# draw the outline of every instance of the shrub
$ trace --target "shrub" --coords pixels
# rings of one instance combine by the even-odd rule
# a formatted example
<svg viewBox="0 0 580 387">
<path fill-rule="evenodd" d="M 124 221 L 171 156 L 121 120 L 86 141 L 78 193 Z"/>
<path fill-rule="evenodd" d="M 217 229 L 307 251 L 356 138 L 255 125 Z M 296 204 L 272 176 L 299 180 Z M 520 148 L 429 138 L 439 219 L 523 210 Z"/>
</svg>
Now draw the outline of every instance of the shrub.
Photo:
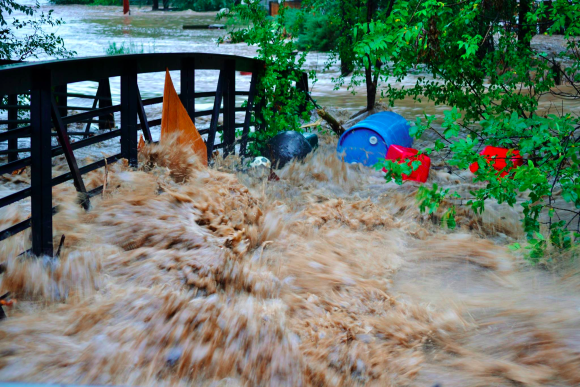
<svg viewBox="0 0 580 387">
<path fill-rule="evenodd" d="M 284 26 L 286 8 L 282 7 L 279 16 L 275 19 L 267 16 L 266 12 L 259 0 L 246 0 L 247 4 L 234 7 L 228 14 L 228 24 L 234 28 L 230 33 L 230 37 L 233 42 L 245 42 L 249 45 L 254 45 L 258 46 L 257 57 L 265 62 L 265 68 L 257 88 L 256 105 L 262 107 L 255 118 L 256 124 L 262 128 L 250 134 L 250 138 L 255 140 L 251 145 L 250 150 L 255 153 L 259 153 L 262 147 L 270 138 L 283 131 L 291 130 L 300 131 L 301 120 L 309 118 L 306 111 L 301 115 L 302 110 L 308 110 L 312 107 L 306 100 L 305 94 L 296 90 L 295 83 L 301 80 L 302 68 L 306 58 L 306 54 L 298 54 L 295 42 L 291 39 L 287 39 Z M 226 14 L 220 14 L 217 18 L 224 18 Z"/>
<path fill-rule="evenodd" d="M 145 52 L 145 48 L 143 43 L 139 44 L 131 41 L 129 42 L 123 42 L 119 45 L 115 42 L 109 42 L 108 46 L 105 52 L 108 55 L 136 54 L 141 54 Z M 154 46 L 148 51 L 150 52 L 154 52 Z"/>
<path fill-rule="evenodd" d="M 285 26 L 292 34 L 294 38 L 297 38 L 297 48 L 302 51 L 308 50 L 326 52 L 332 51 L 336 46 L 340 33 L 336 21 L 336 16 L 330 13 L 316 12 L 308 12 L 304 10 L 287 9 L 285 19 Z"/>
<path fill-rule="evenodd" d="M 518 193 L 525 193 L 523 208 L 523 228 L 528 238 L 531 260 L 538 262 L 549 244 L 556 248 L 570 248 L 580 236 L 580 119 L 573 111 L 579 108 L 577 102 L 570 108 L 553 109 L 547 113 L 540 109 L 540 101 L 547 96 L 575 101 L 580 101 L 580 85 L 577 80 L 580 69 L 579 42 L 573 37 L 580 32 L 580 3 L 563 0 L 552 1 L 550 9 L 545 2 L 535 6 L 528 0 L 498 4 L 472 0 L 449 4 L 434 0 L 412 1 L 396 0 L 391 15 L 357 26 L 353 31 L 356 55 L 367 69 L 381 63 L 380 74 L 387 86 L 382 95 L 392 103 L 409 96 L 420 103 L 424 99 L 449 106 L 441 125 L 437 125 L 433 116 L 419 117 L 412 129 L 413 136 L 419 137 L 427 130 L 439 137 L 432 149 L 423 150 L 426 154 L 440 152 L 451 170 L 464 170 L 473 162 L 480 164 L 473 181 L 482 183 L 466 195 L 467 203 L 477 214 L 485 211 L 485 201 L 489 199 L 512 206 L 518 203 Z M 510 171 L 507 178 L 502 178 L 478 153 L 486 145 L 517 149 L 525 159 L 525 165 Z M 544 20 L 549 27 L 547 34 L 563 32 L 568 47 L 555 55 L 532 49 L 530 44 L 538 20 Z M 433 212 L 446 197 L 459 194 L 434 188 L 421 190 L 422 206 Z M 401 89 L 392 88 L 388 82 L 403 80 L 417 66 L 422 66 L 432 77 L 419 77 L 412 87 Z M 516 12 L 525 15 L 525 22 L 514 32 L 505 29 L 501 23 L 508 21 L 513 26 Z M 554 83 L 558 78 L 568 85 L 560 90 Z M 448 221 L 453 213 L 443 216 Z"/>
</svg>

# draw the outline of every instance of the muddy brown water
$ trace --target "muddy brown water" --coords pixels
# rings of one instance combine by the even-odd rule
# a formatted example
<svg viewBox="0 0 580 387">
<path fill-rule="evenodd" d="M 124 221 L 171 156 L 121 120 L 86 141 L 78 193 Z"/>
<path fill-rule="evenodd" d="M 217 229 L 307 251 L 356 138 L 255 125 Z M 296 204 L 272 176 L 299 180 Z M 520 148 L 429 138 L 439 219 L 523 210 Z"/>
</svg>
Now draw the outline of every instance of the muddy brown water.
<svg viewBox="0 0 580 387">
<path fill-rule="evenodd" d="M 503 209 L 491 209 L 486 219 L 459 210 L 457 231 L 444 230 L 419 213 L 413 196 L 418 186 L 385 184 L 376 171 L 338 162 L 334 150 L 336 139 L 323 137 L 320 149 L 303 163 L 289 165 L 279 172 L 280 181 L 267 181 L 268 170 L 235 171 L 240 162 L 235 158 L 218 162 L 214 169 L 204 169 L 187 149 L 158 146 L 147 147 L 140 157 L 147 170 L 129 171 L 119 162 L 108 170 L 106 195 L 93 201 L 93 210 L 85 214 L 74 203 L 74 187 L 55 187 L 55 201 L 64 207 L 55 217 L 55 242 L 65 233 L 65 246 L 60 259 L 33 259 L 16 256 L 29 245 L 27 232 L 0 244 L 0 255 L 7 268 L 0 286 L 20 300 L 0 326 L 0 381 L 133 385 L 282 386 L 508 386 L 577 386 L 580 382 L 580 302 L 578 277 L 575 265 L 557 272 L 535 269 L 508 251 L 504 245 L 521 238 L 521 231 Z M 466 185 L 444 172 L 434 170 L 429 180 L 444 186 Z M 3 228 L 27 216 L 14 208 L 0 220 Z M 88 189 L 104 183 L 104 171 L 95 171 L 87 177 Z"/>
</svg>

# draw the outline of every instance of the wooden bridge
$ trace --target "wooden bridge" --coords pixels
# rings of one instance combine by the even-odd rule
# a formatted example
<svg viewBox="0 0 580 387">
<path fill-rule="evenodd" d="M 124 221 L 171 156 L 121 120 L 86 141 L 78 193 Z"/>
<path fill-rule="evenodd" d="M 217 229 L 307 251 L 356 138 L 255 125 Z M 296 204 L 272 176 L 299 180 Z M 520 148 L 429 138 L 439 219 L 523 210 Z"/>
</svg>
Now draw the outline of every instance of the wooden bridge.
<svg viewBox="0 0 580 387">
<path fill-rule="evenodd" d="M 215 149 L 222 148 L 224 156 L 235 152 L 237 144 L 241 154 L 245 154 L 251 125 L 256 130 L 262 129 L 255 115 L 262 109 L 253 105 L 260 78 L 264 71 L 264 62 L 255 59 L 215 54 L 176 53 L 172 54 L 138 54 L 15 64 L 0 66 L 0 96 L 7 96 L 7 104 L 0 105 L 0 109 L 9 111 L 7 120 L 0 120 L 0 125 L 6 125 L 7 130 L 0 132 L 0 142 L 8 141 L 8 149 L 0 152 L 8 155 L 8 162 L 0 165 L 0 175 L 31 166 L 31 186 L 0 199 L 0 209 L 30 196 L 31 200 L 31 218 L 0 231 L 0 241 L 32 227 L 32 254 L 53 256 L 53 238 L 52 217 L 59 209 L 52 206 L 52 187 L 71 180 L 80 194 L 80 204 L 86 209 L 90 209 L 90 198 L 102 192 L 103 186 L 86 191 L 82 175 L 122 159 L 127 159 L 130 166 L 137 167 L 138 132 L 141 131 L 146 141 L 152 141 L 150 128 L 161 124 L 161 117 L 152 119 L 146 116 L 144 106 L 162 103 L 163 97 L 142 99 L 137 79 L 138 74 L 179 70 L 181 79 L 181 101 L 194 122 L 196 117 L 211 116 L 209 129 L 200 130 L 200 134 L 207 135 L 207 152 L 209 158 Z M 120 136 L 120 153 L 82 167 L 77 165 L 73 151 Z M 216 92 L 195 92 L 195 70 L 220 70 Z M 100 83 L 96 95 L 68 93 L 68 85 L 84 81 L 94 81 Z M 63 154 L 71 171 L 52 178 L 52 158 Z M 236 91 L 235 71 L 252 72 L 249 90 Z M 120 77 L 120 105 L 114 105 L 111 96 L 110 77 Z M 204 97 L 214 97 L 213 110 L 195 111 L 195 99 Z M 69 106 L 68 97 L 91 99 L 93 107 Z M 298 73 L 297 89 L 307 90 L 307 77 Z M 18 138 L 30 138 L 30 149 L 18 149 Z M 67 126 L 74 123 L 87 124 L 84 131 L 69 131 Z M 246 107 L 236 106 L 235 96 L 247 96 Z M 97 123 L 100 129 L 110 129 L 100 134 L 91 132 L 92 123 Z M 29 95 L 30 105 L 19 104 L 19 95 Z M 244 121 L 236 123 L 235 112 L 245 112 Z M 223 143 L 214 145 L 217 131 L 223 133 Z M 30 119 L 19 119 L 19 111 L 30 111 Z M 113 115 L 120 111 L 120 127 L 116 129 Z M 57 137 L 59 146 L 51 146 L 51 137 Z M 223 126 L 218 126 L 219 114 L 223 114 Z M 18 158 L 21 152 L 30 153 L 30 157 Z M 236 138 L 236 128 L 242 129 L 240 138 Z M 69 140 L 71 135 L 80 138 L 75 143 Z M 80 113 L 69 115 L 72 110 Z"/>
</svg>

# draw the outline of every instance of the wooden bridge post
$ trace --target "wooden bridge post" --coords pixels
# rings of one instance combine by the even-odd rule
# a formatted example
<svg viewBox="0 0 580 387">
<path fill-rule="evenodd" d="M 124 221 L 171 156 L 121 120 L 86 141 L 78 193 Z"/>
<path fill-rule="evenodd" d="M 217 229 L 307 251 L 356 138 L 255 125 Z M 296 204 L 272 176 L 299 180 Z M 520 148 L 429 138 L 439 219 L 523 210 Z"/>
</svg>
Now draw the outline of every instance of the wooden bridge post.
<svg viewBox="0 0 580 387">
<path fill-rule="evenodd" d="M 53 256 L 52 230 L 52 184 L 51 125 L 51 74 L 49 69 L 39 69 L 32 73 L 31 106 L 31 215 L 32 241 L 32 253 L 37 256 L 44 255 Z"/>
<path fill-rule="evenodd" d="M 55 93 L 55 97 L 57 104 L 59 107 L 59 113 L 61 117 L 64 117 L 68 115 L 68 111 L 67 108 L 68 104 L 67 91 L 67 84 L 56 86 L 54 88 Z"/>
<path fill-rule="evenodd" d="M 109 107 L 113 106 L 110 85 L 110 81 L 108 77 L 99 81 L 99 84 L 96 95 L 98 102 L 98 107 L 101 108 Z M 115 122 L 114 113 L 102 115 L 98 117 L 99 123 L 99 129 L 111 129 L 115 126 Z"/>
<path fill-rule="evenodd" d="M 225 73 L 222 69 L 219 76 L 214 103 L 208 135 L 208 139 L 206 145 L 207 147 L 208 161 L 212 160 L 213 151 L 217 128 L 218 121 L 222 102 L 223 92 L 225 81 Z"/>
<path fill-rule="evenodd" d="M 138 139 L 137 134 L 138 128 L 137 124 L 138 102 L 139 95 L 137 81 L 137 62 L 131 61 L 124 64 L 124 68 L 121 77 L 121 151 L 122 157 L 127 159 L 131 167 L 138 167 L 138 162 L 137 153 Z"/>
<path fill-rule="evenodd" d="M 235 71 L 235 61 L 233 60 L 226 61 L 224 70 L 225 74 L 224 102 L 223 125 L 224 157 L 226 157 L 231 153 L 235 153 L 235 142 L 236 138 L 235 129 Z"/>
<path fill-rule="evenodd" d="M 250 86 L 249 95 L 246 108 L 246 112 L 245 116 L 244 123 L 240 145 L 240 156 L 246 156 L 246 152 L 248 139 L 249 135 L 249 131 L 252 115 L 254 111 L 254 101 L 256 92 L 257 84 L 259 77 L 258 73 L 255 69 L 252 73 L 252 76 Z"/>
<path fill-rule="evenodd" d="M 18 155 L 17 151 L 18 147 L 18 138 L 8 139 L 8 150 L 13 152 L 8 153 L 8 162 L 12 162 L 18 160 Z M 18 127 L 17 121 L 18 117 L 18 108 L 8 108 L 8 130 L 15 129 Z M 7 105 L 18 105 L 18 95 L 14 94 L 15 95 L 9 95 L 7 99 Z"/>
<path fill-rule="evenodd" d="M 195 59 L 186 57 L 182 58 L 181 65 L 181 101 L 183 105 L 186 109 L 192 121 L 195 126 Z"/>
</svg>

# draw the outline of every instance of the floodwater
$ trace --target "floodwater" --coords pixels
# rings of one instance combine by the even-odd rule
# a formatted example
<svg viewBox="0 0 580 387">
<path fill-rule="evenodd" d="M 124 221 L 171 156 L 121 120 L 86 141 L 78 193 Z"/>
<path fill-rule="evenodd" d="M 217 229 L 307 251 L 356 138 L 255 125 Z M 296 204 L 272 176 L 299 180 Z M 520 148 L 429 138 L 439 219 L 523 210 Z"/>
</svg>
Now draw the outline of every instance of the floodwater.
<svg viewBox="0 0 580 387">
<path fill-rule="evenodd" d="M 56 186 L 54 196 L 63 209 L 55 216 L 55 243 L 67 236 L 59 259 L 41 259 L 16 256 L 30 244 L 28 231 L 0 245 L 5 269 L 0 286 L 20 300 L 0 325 L 0 380 L 7 381 L 154 386 L 457 386 L 577 386 L 580 382 L 580 301 L 578 275 L 574 268 L 563 268 L 558 275 L 531 268 L 503 246 L 522 237 L 516 214 L 490 206 L 486 220 L 459 209 L 457 231 L 449 232 L 419 213 L 414 198 L 417 186 L 385 184 L 380 173 L 340 162 L 335 155 L 336 139 L 323 137 L 320 149 L 306 160 L 277 172 L 281 180 L 268 182 L 268 170 L 231 173 L 239 166 L 236 158 L 218 162 L 217 168 L 204 169 L 189 150 L 169 145 L 152 145 L 141 152 L 142 171 L 128 171 L 119 162 L 104 171 L 91 172 L 86 180 L 88 190 L 107 181 L 105 195 L 92 199 L 93 209 L 86 214 L 74 202 L 74 187 Z M 471 185 L 440 170 L 433 170 L 429 182 L 468 189 Z M 0 226 L 6 227 L 27 216 L 15 209 L 1 217 Z"/>
<path fill-rule="evenodd" d="M 53 16 L 64 20 L 65 24 L 53 30 L 63 38 L 67 48 L 76 51 L 79 57 L 104 55 L 110 43 L 123 44 L 132 43 L 145 52 L 193 52 L 216 53 L 255 57 L 256 49 L 243 43 L 216 45 L 216 39 L 225 34 L 225 30 L 184 30 L 182 25 L 225 23 L 215 20 L 215 12 L 201 13 L 190 11 L 168 12 L 152 12 L 150 7 L 131 5 L 131 15 L 123 15 L 120 7 L 98 6 L 80 6 L 74 5 L 60 6 L 41 3 L 42 10 L 54 10 Z M 335 91 L 332 79 L 339 75 L 338 66 L 334 65 L 328 70 L 324 70 L 329 55 L 323 53 L 313 53 L 308 55 L 305 70 L 318 70 L 318 80 L 311 88 L 312 95 L 323 106 L 340 107 L 354 112 L 366 105 L 364 87 L 355 88 L 358 94 L 354 95 L 344 86 Z M 163 74 L 147 74 L 139 76 L 139 84 L 144 97 L 160 96 L 163 89 Z M 200 91 L 214 91 L 217 84 L 217 72 L 201 71 L 196 77 L 196 89 Z M 400 113 L 410 117 L 421 113 L 424 108 L 411 102 L 402 104 Z M 87 82 L 69 86 L 72 92 L 96 92 L 96 84 Z M 249 77 L 237 76 L 238 90 L 248 89 Z M 119 99 L 119 87 L 117 79 L 112 79 L 114 99 Z M 416 76 L 410 76 L 400 84 L 392 84 L 396 86 L 409 85 L 416 81 Z M 211 104 L 211 100 L 197 100 L 200 109 L 206 109 Z M 177 72 L 171 74 L 175 85 L 179 89 L 179 77 Z M 440 112 L 444 107 L 428 108 L 428 113 Z M 71 99 L 70 104 L 74 106 L 87 101 Z M 345 84 L 347 86 L 351 78 L 347 78 Z"/>
<path fill-rule="evenodd" d="M 580 284 L 576 262 L 547 270 L 529 266 L 520 252 L 512 253 L 505 246 L 523 239 L 518 210 L 489 203 L 482 217 L 462 207 L 458 208 L 456 231 L 441 229 L 439 216 L 420 215 L 415 198 L 417 184 L 387 185 L 378 171 L 341 162 L 335 157 L 336 138 L 321 136 L 321 147 L 302 163 L 292 164 L 277 172 L 281 180 L 268 182 L 266 169 L 245 170 L 238 159 L 217 160 L 215 168 L 204 169 L 188 149 L 165 145 L 149 145 L 140 153 L 140 171 L 133 171 L 118 163 L 86 175 L 87 190 L 106 184 L 104 195 L 92 199 L 92 210 L 85 213 L 75 203 L 74 186 L 65 184 L 53 188 L 54 203 L 62 208 L 55 217 L 54 244 L 66 237 L 59 259 L 39 259 L 18 255 L 30 247 L 29 230 L 0 243 L 1 292 L 10 291 L 18 302 L 7 310 L 8 318 L 0 323 L 0 381 L 157 386 L 481 386 L 580 386 Z M 156 52 L 201 51 L 253 56 L 253 49 L 244 45 L 215 45 L 213 40 L 223 32 L 180 30 L 181 24 L 210 23 L 213 16 L 188 12 L 154 13 L 133 6 L 132 16 L 124 17 L 117 7 L 54 6 L 56 16 L 68 21 L 58 29 L 68 46 L 80 55 L 102 55 L 109 41 L 142 43 Z M 354 112 L 364 106 L 364 95 L 351 96 L 347 90 L 331 91 L 331 78 L 337 69 L 321 74 L 312 92 L 322 103 Z M 467 194 L 474 186 L 468 171 L 450 175 L 440 159 L 434 159 L 429 182 Z M 25 219 L 30 212 L 27 206 L 15 205 L 0 212 L 0 230 Z M 164 74 L 155 74 L 138 79 L 146 96 L 161 95 Z M 30 183 L 28 169 L 18 176 L 3 176 L 2 190 L 22 189 Z M 412 120 L 426 105 L 407 104 L 394 109 Z M 111 150 L 105 146 L 77 156 L 84 163 Z M 202 90 L 212 90 L 217 80 L 215 72 L 201 76 Z M 322 66 L 327 57 L 323 54 L 310 54 L 308 67 Z M 68 171 L 64 158 L 55 158 L 54 174 Z M 72 91 L 93 91 L 94 85 L 85 82 Z M 431 145 L 427 138 L 417 143 L 418 148 Z"/>
</svg>

